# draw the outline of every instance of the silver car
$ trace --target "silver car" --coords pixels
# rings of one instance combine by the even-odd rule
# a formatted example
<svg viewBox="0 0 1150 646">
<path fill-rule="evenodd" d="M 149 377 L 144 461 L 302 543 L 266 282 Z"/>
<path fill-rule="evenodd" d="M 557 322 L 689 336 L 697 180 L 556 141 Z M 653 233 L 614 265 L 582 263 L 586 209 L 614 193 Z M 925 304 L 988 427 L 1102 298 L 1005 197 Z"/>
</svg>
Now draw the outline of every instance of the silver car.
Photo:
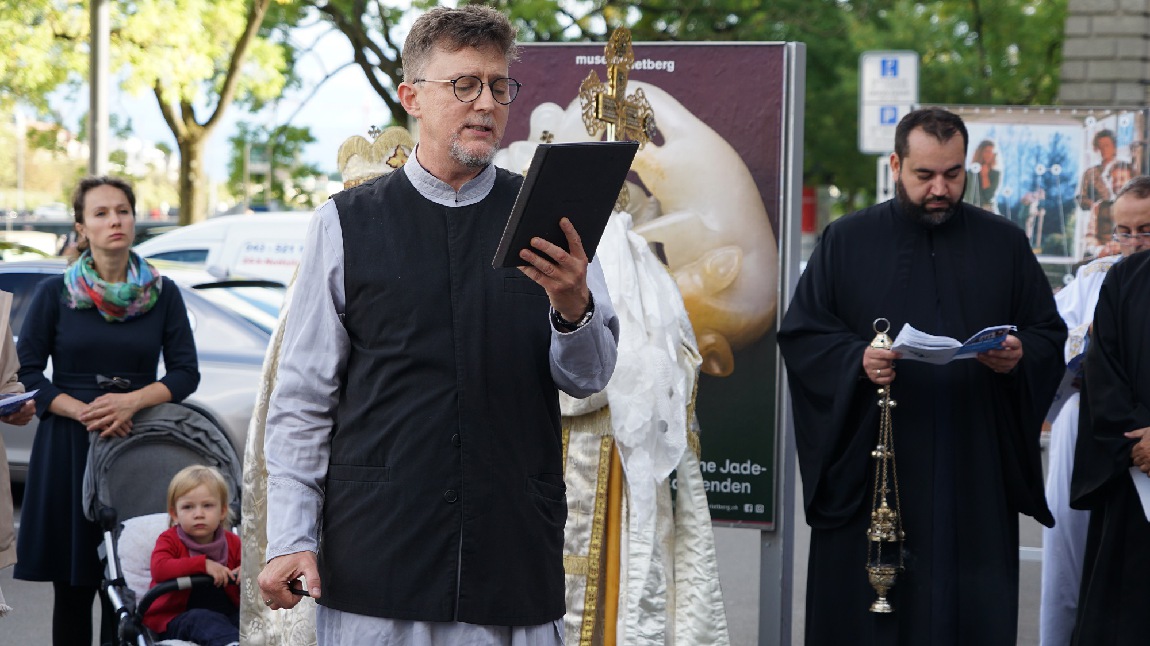
<svg viewBox="0 0 1150 646">
<path fill-rule="evenodd" d="M 262 360 L 286 292 L 282 284 L 269 281 L 232 279 L 220 281 L 199 267 L 151 260 L 161 274 L 170 277 L 181 289 L 195 339 L 201 377 L 198 388 L 184 403 L 202 413 L 226 432 L 238 454 L 242 455 L 247 431 L 261 377 Z M 0 289 L 12 293 L 14 298 L 10 317 L 13 334 L 20 332 L 35 287 L 41 280 L 63 272 L 66 264 L 61 258 L 0 263 Z M 27 426 L 16 426 L 0 423 L 0 433 L 6 446 L 13 482 L 23 482 L 26 478 L 32 444 L 38 421 L 35 417 Z"/>
</svg>

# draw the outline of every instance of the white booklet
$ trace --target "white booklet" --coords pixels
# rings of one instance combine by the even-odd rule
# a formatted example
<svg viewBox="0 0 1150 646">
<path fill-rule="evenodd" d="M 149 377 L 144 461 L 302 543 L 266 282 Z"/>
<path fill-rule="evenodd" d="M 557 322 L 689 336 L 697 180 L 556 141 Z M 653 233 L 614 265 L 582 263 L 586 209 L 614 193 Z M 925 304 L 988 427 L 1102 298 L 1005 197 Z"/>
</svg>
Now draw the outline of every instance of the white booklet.
<svg viewBox="0 0 1150 646">
<path fill-rule="evenodd" d="M 916 360 L 938 365 L 946 364 L 953 360 L 971 358 L 979 353 L 994 349 L 1000 349 L 1007 335 L 1018 328 L 1012 325 L 1000 325 L 985 328 L 972 336 L 966 342 L 960 342 L 954 338 L 929 334 L 919 331 L 907 322 L 903 327 L 895 339 L 892 350 L 901 353 L 903 359 Z"/>
<path fill-rule="evenodd" d="M 38 389 L 24 393 L 8 394 L 0 395 L 0 415 L 8 415 L 17 411 L 22 407 L 24 402 L 30 400 L 38 393 Z"/>
<path fill-rule="evenodd" d="M 1145 517 L 1150 521 L 1150 478 L 1136 466 L 1131 466 L 1129 471 L 1137 492 Z"/>
</svg>

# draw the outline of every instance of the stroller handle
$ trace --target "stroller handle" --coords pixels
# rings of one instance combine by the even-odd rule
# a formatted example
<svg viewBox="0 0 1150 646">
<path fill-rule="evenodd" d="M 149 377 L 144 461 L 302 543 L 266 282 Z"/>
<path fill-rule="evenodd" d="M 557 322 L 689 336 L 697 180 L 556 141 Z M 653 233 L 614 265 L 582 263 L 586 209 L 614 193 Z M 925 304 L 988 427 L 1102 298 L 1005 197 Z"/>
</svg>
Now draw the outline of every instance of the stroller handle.
<svg viewBox="0 0 1150 646">
<path fill-rule="evenodd" d="M 115 530 L 117 525 L 117 512 L 113 507 L 100 507 L 98 514 L 100 526 L 104 532 L 110 532 Z"/>
<path fill-rule="evenodd" d="M 180 577 L 159 583 L 148 590 L 138 603 L 136 612 L 137 616 L 142 617 L 146 614 L 150 606 L 160 597 L 173 591 L 190 589 L 194 587 L 209 587 L 214 586 L 214 580 L 212 576 L 200 574 L 190 576 Z"/>
</svg>

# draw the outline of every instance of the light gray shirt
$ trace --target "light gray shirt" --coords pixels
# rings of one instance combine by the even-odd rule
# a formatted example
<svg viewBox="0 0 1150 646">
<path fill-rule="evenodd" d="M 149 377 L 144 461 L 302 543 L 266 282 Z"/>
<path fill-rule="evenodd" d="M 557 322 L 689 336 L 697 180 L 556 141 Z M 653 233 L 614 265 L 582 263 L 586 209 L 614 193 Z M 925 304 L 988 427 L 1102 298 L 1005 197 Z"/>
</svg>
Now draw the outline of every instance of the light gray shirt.
<svg viewBox="0 0 1150 646">
<path fill-rule="evenodd" d="M 324 486 L 330 452 L 329 439 L 350 346 L 348 335 L 342 322 L 345 306 L 343 237 L 336 205 L 331 199 L 318 209 L 309 227 L 285 327 L 276 384 L 267 415 L 265 449 L 268 477 L 267 559 L 304 550 L 317 552 Z M 558 388 L 576 397 L 585 397 L 604 388 L 614 369 L 618 336 L 618 323 L 599 263 L 593 260 L 588 269 L 588 282 L 596 308 L 589 324 L 567 334 L 552 327 L 550 358 L 552 375 Z M 486 198 L 494 185 L 497 170 L 491 165 L 457 191 L 420 167 L 414 153 L 402 169 L 422 197 L 442 206 L 469 206 Z"/>
</svg>

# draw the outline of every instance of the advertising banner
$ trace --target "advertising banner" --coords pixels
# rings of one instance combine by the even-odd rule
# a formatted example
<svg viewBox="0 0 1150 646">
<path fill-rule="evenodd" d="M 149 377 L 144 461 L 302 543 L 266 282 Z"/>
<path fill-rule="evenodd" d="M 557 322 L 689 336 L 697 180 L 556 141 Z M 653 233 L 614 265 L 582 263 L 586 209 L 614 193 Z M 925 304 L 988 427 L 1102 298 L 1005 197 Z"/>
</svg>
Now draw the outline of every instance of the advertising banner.
<svg viewBox="0 0 1150 646">
<path fill-rule="evenodd" d="M 947 108 L 961 115 L 968 126 L 969 136 L 965 201 L 1007 217 L 1025 230 L 1034 252 L 1056 287 L 1070 279 L 1076 267 L 1097 257 L 1118 252 L 1111 242 L 1112 224 L 1110 209 L 1115 193 L 1127 180 L 1147 170 L 1146 111 L 1111 108 L 1000 107 L 960 106 Z"/>
<path fill-rule="evenodd" d="M 787 90 L 785 44 L 668 44 L 634 43 L 634 62 L 626 72 L 609 78 L 604 46 L 600 44 L 525 44 L 510 74 L 522 84 L 502 145 L 512 159 L 531 160 L 523 151 L 540 142 L 582 141 L 605 138 L 602 132 L 589 136 L 579 92 L 592 71 L 604 85 L 615 84 L 610 100 L 612 109 L 632 114 L 628 97 L 642 93 L 651 114 L 635 112 L 630 124 L 648 123 L 652 139 L 637 155 L 630 181 L 651 198 L 652 206 L 632 212 L 636 233 L 661 241 L 668 267 L 680 287 L 704 361 L 696 398 L 703 475 L 713 521 L 773 526 L 775 519 L 776 463 L 776 357 L 775 333 L 779 274 L 777 233 L 781 208 L 785 123 L 783 108 Z"/>
</svg>

